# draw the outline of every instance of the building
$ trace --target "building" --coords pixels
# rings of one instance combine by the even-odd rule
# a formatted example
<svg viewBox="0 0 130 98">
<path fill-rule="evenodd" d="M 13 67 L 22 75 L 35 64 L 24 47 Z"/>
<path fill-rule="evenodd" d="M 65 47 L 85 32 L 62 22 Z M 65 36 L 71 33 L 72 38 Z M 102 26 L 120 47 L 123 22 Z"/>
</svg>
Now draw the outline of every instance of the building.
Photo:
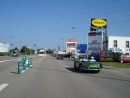
<svg viewBox="0 0 130 98">
<path fill-rule="evenodd" d="M 116 36 L 108 36 L 108 50 L 112 50 L 114 52 L 120 52 L 125 54 L 126 53 L 130 54 L 130 37 Z"/>
<path fill-rule="evenodd" d="M 6 44 L 0 43 L 0 52 L 9 52 L 9 44 L 8 43 Z"/>
</svg>

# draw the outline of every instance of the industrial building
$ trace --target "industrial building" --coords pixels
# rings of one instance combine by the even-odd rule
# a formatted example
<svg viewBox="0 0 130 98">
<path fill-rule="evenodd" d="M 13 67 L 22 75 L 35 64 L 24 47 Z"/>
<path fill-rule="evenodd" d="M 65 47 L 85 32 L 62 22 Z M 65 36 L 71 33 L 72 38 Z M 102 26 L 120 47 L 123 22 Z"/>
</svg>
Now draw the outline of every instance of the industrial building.
<svg viewBox="0 0 130 98">
<path fill-rule="evenodd" d="M 126 53 L 130 54 L 130 37 L 118 36 L 108 36 L 108 50 L 112 50 L 114 52 L 118 52 L 126 54 Z"/>
</svg>

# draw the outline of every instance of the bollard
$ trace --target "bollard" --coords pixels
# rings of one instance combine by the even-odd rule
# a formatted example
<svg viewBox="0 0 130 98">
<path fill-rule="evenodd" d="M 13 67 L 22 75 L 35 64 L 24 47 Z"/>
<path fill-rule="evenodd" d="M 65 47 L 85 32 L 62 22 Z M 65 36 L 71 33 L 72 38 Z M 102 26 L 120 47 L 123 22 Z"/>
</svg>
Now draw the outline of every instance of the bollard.
<svg viewBox="0 0 130 98">
<path fill-rule="evenodd" d="M 31 67 L 31 59 L 29 57 L 28 62 L 28 67 Z"/>
<path fill-rule="evenodd" d="M 32 67 L 32 58 L 30 58 L 30 64 Z"/>
<path fill-rule="evenodd" d="M 28 60 L 27 58 L 25 62 L 27 67 L 28 67 Z"/>
<path fill-rule="evenodd" d="M 23 67 L 21 61 L 19 61 L 18 64 L 18 74 L 22 74 L 22 71 Z"/>
<path fill-rule="evenodd" d="M 26 70 L 26 63 L 25 59 L 22 59 L 23 70 Z"/>
</svg>

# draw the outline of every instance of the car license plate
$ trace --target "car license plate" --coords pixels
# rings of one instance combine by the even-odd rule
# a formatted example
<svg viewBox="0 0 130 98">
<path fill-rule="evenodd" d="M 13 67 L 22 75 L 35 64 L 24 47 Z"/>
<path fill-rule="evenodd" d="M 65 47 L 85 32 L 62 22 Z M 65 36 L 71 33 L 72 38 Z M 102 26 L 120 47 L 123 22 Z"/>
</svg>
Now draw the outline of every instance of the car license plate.
<svg viewBox="0 0 130 98">
<path fill-rule="evenodd" d="M 97 66 L 95 65 L 90 65 L 91 68 L 95 68 Z"/>
</svg>

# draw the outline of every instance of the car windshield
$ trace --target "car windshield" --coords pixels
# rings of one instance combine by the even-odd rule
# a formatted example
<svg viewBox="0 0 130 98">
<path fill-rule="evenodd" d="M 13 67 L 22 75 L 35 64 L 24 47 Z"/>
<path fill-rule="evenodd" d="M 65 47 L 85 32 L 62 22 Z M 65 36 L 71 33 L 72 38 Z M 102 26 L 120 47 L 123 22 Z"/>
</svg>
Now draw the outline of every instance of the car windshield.
<svg viewBox="0 0 130 98">
<path fill-rule="evenodd" d="M 61 54 L 57 55 L 60 56 L 64 56 Z"/>
</svg>

